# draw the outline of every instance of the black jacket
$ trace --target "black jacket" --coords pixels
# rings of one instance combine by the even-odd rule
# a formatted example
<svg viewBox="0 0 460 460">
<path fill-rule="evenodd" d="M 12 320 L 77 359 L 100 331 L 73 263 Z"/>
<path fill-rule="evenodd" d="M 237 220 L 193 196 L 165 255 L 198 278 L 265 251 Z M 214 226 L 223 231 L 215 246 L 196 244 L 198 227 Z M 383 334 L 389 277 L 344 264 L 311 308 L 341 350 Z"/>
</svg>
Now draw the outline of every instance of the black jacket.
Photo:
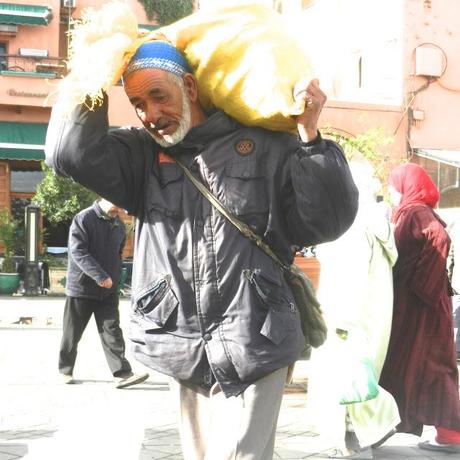
<svg viewBox="0 0 460 460">
<path fill-rule="evenodd" d="M 170 149 L 161 149 L 143 128 L 108 130 L 107 107 L 107 103 L 91 112 L 83 106 L 78 107 L 71 117 L 63 117 L 54 109 L 48 131 L 46 148 L 47 160 L 58 173 L 69 176 L 137 217 L 133 274 L 133 306 L 130 336 L 135 357 L 147 366 L 186 382 L 210 385 L 215 376 L 226 396 L 238 394 L 254 381 L 297 360 L 304 345 L 298 312 L 292 294 L 280 270 L 270 258 L 234 228 L 194 187 L 171 157 L 178 156 L 193 172 L 225 205 L 264 239 L 287 264 L 293 260 L 293 246 L 306 246 L 335 239 L 348 229 L 356 216 L 358 195 L 345 158 L 338 144 L 320 138 L 306 145 L 290 134 L 243 126 L 219 110 L 214 112 L 202 123 L 191 130 L 182 142 Z"/>
<path fill-rule="evenodd" d="M 122 253 L 126 236 L 124 224 L 118 217 L 111 218 L 103 212 L 96 201 L 91 207 L 83 210 L 75 216 L 70 227 L 68 245 L 68 264 L 66 286 L 66 294 L 72 297 L 96 299 L 100 299 L 117 292 L 122 266 Z M 113 285 L 111 289 L 102 288 L 98 283 L 108 278 L 112 277 Z"/>
</svg>

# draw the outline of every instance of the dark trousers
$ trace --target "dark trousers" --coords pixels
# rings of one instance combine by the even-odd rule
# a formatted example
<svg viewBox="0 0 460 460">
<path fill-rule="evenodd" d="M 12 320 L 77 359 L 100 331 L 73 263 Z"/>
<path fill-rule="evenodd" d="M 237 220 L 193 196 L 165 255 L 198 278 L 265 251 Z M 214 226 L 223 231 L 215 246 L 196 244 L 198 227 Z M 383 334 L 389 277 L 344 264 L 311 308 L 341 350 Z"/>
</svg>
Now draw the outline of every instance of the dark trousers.
<svg viewBox="0 0 460 460">
<path fill-rule="evenodd" d="M 76 360 L 78 344 L 87 325 L 93 313 L 94 314 L 101 342 L 107 362 L 112 373 L 115 377 L 131 371 L 131 367 L 125 356 L 125 344 L 119 322 L 118 295 L 112 295 L 102 300 L 67 297 L 66 300 L 63 321 L 63 333 L 60 347 L 59 360 L 59 371 L 63 374 L 72 374 Z"/>
</svg>

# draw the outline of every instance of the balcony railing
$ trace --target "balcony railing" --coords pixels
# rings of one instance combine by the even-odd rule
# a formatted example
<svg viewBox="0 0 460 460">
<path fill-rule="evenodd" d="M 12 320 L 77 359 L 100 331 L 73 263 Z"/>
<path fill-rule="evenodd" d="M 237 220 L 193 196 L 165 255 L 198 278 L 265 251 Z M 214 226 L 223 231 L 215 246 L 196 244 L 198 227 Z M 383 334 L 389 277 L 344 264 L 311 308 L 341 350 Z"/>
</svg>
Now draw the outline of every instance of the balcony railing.
<svg viewBox="0 0 460 460">
<path fill-rule="evenodd" d="M 42 57 L 30 56 L 12 55 L 0 54 L 0 76 L 22 76 L 48 78 L 59 78 L 67 74 L 67 70 L 65 59 L 50 57 Z"/>
</svg>

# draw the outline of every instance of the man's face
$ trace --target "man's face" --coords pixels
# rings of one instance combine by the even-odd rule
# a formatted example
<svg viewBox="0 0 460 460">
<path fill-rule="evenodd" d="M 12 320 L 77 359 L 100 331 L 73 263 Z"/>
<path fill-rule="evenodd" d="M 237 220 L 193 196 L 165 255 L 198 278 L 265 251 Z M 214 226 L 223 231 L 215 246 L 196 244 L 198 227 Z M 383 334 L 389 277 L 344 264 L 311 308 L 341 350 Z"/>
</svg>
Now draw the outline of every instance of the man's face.
<svg viewBox="0 0 460 460">
<path fill-rule="evenodd" d="M 137 115 L 146 129 L 159 144 L 166 147 L 176 144 L 182 140 L 190 129 L 191 125 L 191 115 L 190 104 L 183 81 L 166 71 L 159 69 L 143 69 L 132 72 L 124 81 L 124 87 L 127 95 L 135 109 Z"/>
<path fill-rule="evenodd" d="M 121 209 L 114 205 L 113 205 L 108 209 L 107 214 L 108 215 L 112 218 L 116 217 L 114 216 L 119 216 L 121 212 Z"/>
</svg>

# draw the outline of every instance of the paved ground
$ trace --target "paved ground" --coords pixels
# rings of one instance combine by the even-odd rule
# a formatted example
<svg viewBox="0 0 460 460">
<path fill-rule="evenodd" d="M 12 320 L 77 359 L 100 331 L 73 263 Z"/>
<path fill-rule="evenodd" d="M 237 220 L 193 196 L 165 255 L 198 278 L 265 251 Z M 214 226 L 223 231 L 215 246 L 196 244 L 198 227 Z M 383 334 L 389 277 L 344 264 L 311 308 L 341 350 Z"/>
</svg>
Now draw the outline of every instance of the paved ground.
<svg viewBox="0 0 460 460">
<path fill-rule="evenodd" d="M 62 385 L 57 372 L 57 352 L 61 334 L 60 328 L 63 298 L 42 297 L 36 298 L 12 298 L 0 297 L 0 460 L 24 459 L 35 460 L 140 460 L 160 459 L 177 460 L 182 459 L 175 421 L 175 414 L 171 407 L 166 377 L 153 372 L 144 384 L 123 390 L 115 390 L 100 345 L 95 327 L 92 322 L 81 342 L 75 374 L 77 385 Z M 286 390 L 279 421 L 276 442 L 276 459 L 322 459 L 321 453 L 331 447 L 320 436 L 307 431 L 305 422 L 306 382 L 308 374 L 308 363 L 302 361 L 295 372 L 294 386 Z M 374 450 L 374 459 L 457 459 L 458 455 L 432 454 L 417 449 L 419 437 L 397 434 L 381 448 Z M 126 327 L 128 303 L 125 299 L 121 304 L 122 325 Z M 130 359 L 135 371 L 145 371 L 144 367 Z M 433 436 L 433 429 L 429 427 L 423 437 Z"/>
</svg>

